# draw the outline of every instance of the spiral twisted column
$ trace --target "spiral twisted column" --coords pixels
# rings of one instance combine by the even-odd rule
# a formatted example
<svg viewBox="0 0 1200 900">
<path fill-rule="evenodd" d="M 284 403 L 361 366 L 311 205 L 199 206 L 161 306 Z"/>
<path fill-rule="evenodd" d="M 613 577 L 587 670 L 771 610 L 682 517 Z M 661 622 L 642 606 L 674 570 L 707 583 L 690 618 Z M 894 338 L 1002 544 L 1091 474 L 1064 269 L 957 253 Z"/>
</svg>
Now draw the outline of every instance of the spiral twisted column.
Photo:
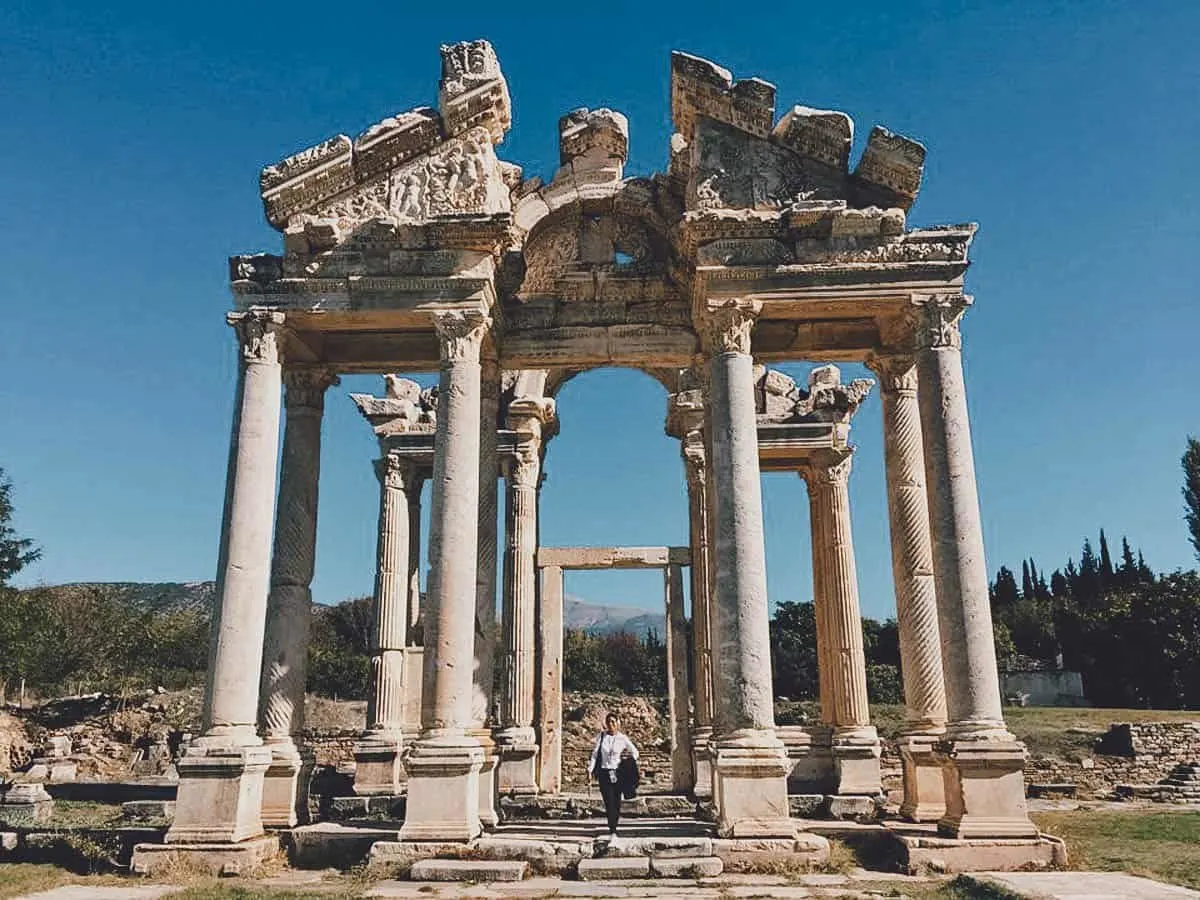
<svg viewBox="0 0 1200 900">
<path fill-rule="evenodd" d="M 818 645 L 825 644 L 824 654 L 818 651 L 818 663 L 829 671 L 821 673 L 822 699 L 830 704 L 831 714 L 822 716 L 833 727 L 832 750 L 837 776 L 837 795 L 879 794 L 881 787 L 879 763 L 880 747 L 876 729 L 870 724 L 861 617 L 851 527 L 848 481 L 852 465 L 852 449 L 815 451 L 802 471 L 809 490 L 814 542 L 814 599 L 817 615 Z"/>
<path fill-rule="evenodd" d="M 988 590 L 988 582 L 961 356 L 960 318 L 971 301 L 963 295 L 925 295 L 913 297 L 914 340 L 937 601 L 948 716 L 946 740 L 934 746 L 945 772 L 946 811 L 938 826 L 943 835 L 958 838 L 1034 837 L 1038 832 L 1026 813 L 1022 772 L 1026 748 L 1007 730 L 1003 719 Z"/>
<path fill-rule="evenodd" d="M 331 371 L 319 368 L 290 370 L 284 373 L 286 415 L 276 519 L 270 590 L 268 598 L 260 698 L 260 712 L 265 742 L 272 750 L 272 763 L 265 777 L 262 817 L 266 826 L 290 827 L 308 820 L 307 777 L 313 764 L 313 754 L 302 747 L 308 644 L 311 616 L 311 581 L 314 573 L 320 461 L 321 428 L 326 390 L 339 381 Z"/>
<path fill-rule="evenodd" d="M 867 359 L 867 365 L 879 376 L 881 384 L 891 547 L 906 717 L 899 743 L 904 775 L 904 798 L 899 811 L 912 821 L 936 821 L 944 814 L 945 800 L 942 772 L 932 753 L 932 744 L 945 732 L 946 704 L 924 465 L 924 452 L 917 392 L 917 375 L 913 358 L 907 355 L 877 356 Z"/>
</svg>

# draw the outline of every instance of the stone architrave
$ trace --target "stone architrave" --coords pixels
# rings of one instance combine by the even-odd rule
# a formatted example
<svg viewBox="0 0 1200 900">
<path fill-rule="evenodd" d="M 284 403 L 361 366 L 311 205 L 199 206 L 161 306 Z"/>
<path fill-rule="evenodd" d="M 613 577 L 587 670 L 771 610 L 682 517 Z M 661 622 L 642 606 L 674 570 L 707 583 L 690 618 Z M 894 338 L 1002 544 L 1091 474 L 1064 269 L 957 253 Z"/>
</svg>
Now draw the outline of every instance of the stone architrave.
<svg viewBox="0 0 1200 900">
<path fill-rule="evenodd" d="M 934 747 L 944 768 L 946 813 L 939 823 L 939 833 L 954 838 L 1033 838 L 1039 833 L 1027 814 L 1023 776 L 1025 748 L 1007 729 L 1003 719 L 988 592 L 988 583 L 961 356 L 960 319 L 970 301 L 964 295 L 929 295 L 914 297 L 918 394 L 924 446 L 935 582 L 946 690 L 948 720 L 946 738 Z"/>
<path fill-rule="evenodd" d="M 709 746 L 712 740 L 714 715 L 710 572 L 711 562 L 708 480 L 703 433 L 698 430 L 687 433 L 682 443 L 688 493 L 691 563 L 692 629 L 692 658 L 694 726 L 691 738 L 694 780 L 693 793 L 699 798 L 712 797 L 712 760 Z"/>
<path fill-rule="evenodd" d="M 481 353 L 479 482 L 476 589 L 472 715 L 472 729 L 485 751 L 479 778 L 479 815 L 483 827 L 495 826 L 499 820 L 496 808 L 496 772 L 498 760 L 491 734 L 494 700 L 493 696 L 497 589 L 497 531 L 498 475 L 497 430 L 499 423 L 500 370 L 494 348 L 485 340 Z"/>
<path fill-rule="evenodd" d="M 261 672 L 268 596 L 280 419 L 282 314 L 256 310 L 228 316 L 242 346 L 237 403 L 233 424 L 219 557 L 214 624 L 201 736 L 194 740 L 177 764 L 180 778 L 175 819 L 165 838 L 168 843 L 236 843 L 263 834 L 262 811 L 264 775 L 271 762 L 271 752 L 257 735 L 258 680 L 245 672 Z"/>
<path fill-rule="evenodd" d="M 380 500 L 375 579 L 371 692 L 368 699 L 367 728 L 353 749 L 356 763 L 354 790 L 357 795 L 398 795 L 406 776 L 402 763 L 404 708 L 407 686 L 405 682 L 405 648 L 407 644 L 409 569 L 413 536 L 410 531 L 412 498 L 420 494 L 422 478 L 415 464 L 390 450 L 374 464 L 380 485 Z"/>
<path fill-rule="evenodd" d="M 409 778 L 406 820 L 400 834 L 402 840 L 469 840 L 480 834 L 479 801 L 479 773 L 485 758 L 479 740 L 471 734 L 472 667 L 463 663 L 474 658 L 474 626 L 476 605 L 480 394 L 480 348 L 492 322 L 485 316 L 454 312 L 437 314 L 435 321 L 440 347 L 440 367 L 435 464 L 432 491 L 430 550 L 431 572 L 424 628 L 422 731 L 407 762 Z"/>
<path fill-rule="evenodd" d="M 814 598 L 818 619 L 818 654 L 823 702 L 827 697 L 831 710 L 822 717 L 833 728 L 831 746 L 835 767 L 837 795 L 877 795 L 881 792 L 880 745 L 876 729 L 870 724 L 861 618 L 851 528 L 848 483 L 852 460 L 852 449 L 824 450 L 812 454 L 803 473 L 809 491 L 813 542 Z"/>
<path fill-rule="evenodd" d="M 314 573 L 322 415 L 326 390 L 339 381 L 332 372 L 321 368 L 289 370 L 284 374 L 286 415 L 270 591 L 268 599 L 260 703 L 260 711 L 265 743 L 271 750 L 273 760 L 265 775 L 262 814 L 264 826 L 288 828 L 309 822 L 308 783 L 315 756 L 303 746 L 304 708 L 309 630 L 312 615 L 311 582 Z"/>
<path fill-rule="evenodd" d="M 916 370 L 911 355 L 873 356 L 866 361 L 881 381 L 888 501 L 893 568 L 906 713 L 899 745 L 902 760 L 904 797 L 899 812 L 912 821 L 938 821 L 945 813 L 944 779 L 941 767 L 933 753 L 933 745 L 945 733 L 946 699 L 934 577 Z"/>
<path fill-rule="evenodd" d="M 716 671 L 717 695 L 715 731 L 714 790 L 718 832 L 725 837 L 793 837 L 797 830 L 790 819 L 786 786 L 787 752 L 775 733 L 763 526 L 756 426 L 753 363 L 750 353 L 750 334 L 759 308 L 755 304 L 731 303 L 710 312 L 705 325 L 711 371 L 712 466 L 716 491 L 714 635 L 718 637 Z"/>
<path fill-rule="evenodd" d="M 689 710 L 687 625 L 685 617 L 682 566 L 673 562 L 664 569 L 664 581 L 667 627 L 666 631 L 668 676 L 667 684 L 672 780 L 673 790 L 681 792 L 690 792 L 694 789 L 695 778 L 693 770 Z"/>
<path fill-rule="evenodd" d="M 534 729 L 536 670 L 536 598 L 537 506 L 543 426 L 553 415 L 553 400 L 517 397 L 508 406 L 507 425 L 518 437 L 514 455 L 504 463 L 506 540 L 504 563 L 503 615 L 504 649 L 501 686 L 500 727 L 495 734 L 500 760 L 496 775 L 500 794 L 528 794 L 537 793 L 537 736 Z"/>
</svg>

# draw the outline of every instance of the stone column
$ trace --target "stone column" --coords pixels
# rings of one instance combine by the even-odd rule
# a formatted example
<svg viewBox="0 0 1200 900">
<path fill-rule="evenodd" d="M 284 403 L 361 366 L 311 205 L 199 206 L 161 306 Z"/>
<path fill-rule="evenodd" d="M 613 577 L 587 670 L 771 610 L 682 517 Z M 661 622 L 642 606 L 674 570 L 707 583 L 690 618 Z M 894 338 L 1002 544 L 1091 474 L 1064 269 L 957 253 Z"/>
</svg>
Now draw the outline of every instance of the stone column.
<svg viewBox="0 0 1200 900">
<path fill-rule="evenodd" d="M 944 779 L 941 769 L 932 751 L 933 745 L 945 733 L 946 701 L 934 577 L 916 370 L 911 356 L 875 356 L 866 361 L 881 381 L 891 547 L 906 714 L 899 745 L 903 766 L 904 799 L 900 808 L 901 815 L 913 821 L 938 821 L 945 813 Z"/>
<path fill-rule="evenodd" d="M 969 300 L 962 296 L 935 295 L 916 298 L 916 359 L 935 579 L 948 717 L 946 740 L 935 747 L 944 767 L 946 812 L 938 827 L 943 835 L 958 838 L 1033 837 L 1038 831 L 1027 815 L 1022 771 L 1026 749 L 1008 731 L 1003 720 L 988 593 L 988 583 L 961 357 L 961 340 L 958 324 Z"/>
<path fill-rule="evenodd" d="M 308 784 L 315 758 L 303 745 L 305 687 L 312 600 L 310 586 L 314 572 L 320 462 L 321 427 L 326 389 L 338 381 L 335 375 L 326 369 L 299 369 L 286 372 L 286 414 L 270 590 L 268 600 L 262 678 L 260 688 L 260 714 L 265 742 L 272 752 L 272 762 L 265 775 L 262 814 L 264 826 L 288 828 L 309 822 Z"/>
<path fill-rule="evenodd" d="M 690 721 L 690 699 L 688 685 L 688 654 L 687 627 L 684 606 L 683 578 L 682 567 L 672 562 L 664 571 L 665 604 L 667 625 L 666 634 L 668 675 L 667 683 L 672 779 L 673 790 L 680 792 L 693 791 L 695 779 L 692 764 Z"/>
<path fill-rule="evenodd" d="M 537 700 L 538 741 L 540 750 L 539 767 L 539 787 L 542 792 L 559 793 L 561 789 L 562 745 L 562 655 L 563 633 L 563 570 L 555 565 L 539 568 L 538 613 L 538 669 Z"/>
<path fill-rule="evenodd" d="M 410 645 L 414 643 L 414 637 L 420 619 L 421 609 L 420 577 L 421 565 L 421 515 L 422 503 L 421 496 L 425 477 L 423 472 L 414 471 L 412 475 L 412 485 L 407 492 L 409 516 L 409 544 L 407 606 L 407 640 Z"/>
<path fill-rule="evenodd" d="M 822 715 L 833 728 L 831 746 L 835 768 L 835 795 L 878 795 L 881 791 L 879 736 L 870 724 L 861 617 L 852 537 L 848 485 L 852 459 L 851 449 L 815 451 L 803 471 L 809 493 L 813 535 L 814 601 L 818 615 L 818 661 L 828 669 L 820 674 L 823 700 L 828 700 L 831 711 Z"/>
<path fill-rule="evenodd" d="M 485 316 L 457 313 L 438 313 L 435 323 L 440 343 L 440 365 L 435 464 L 432 491 L 430 551 L 431 572 L 424 626 L 422 731 L 407 762 L 409 775 L 406 818 L 400 834 L 402 840 L 470 840 L 480 833 L 478 777 L 485 756 L 477 738 L 469 733 L 472 725 L 472 674 L 477 568 L 479 498 L 480 346 L 491 324 Z"/>
<path fill-rule="evenodd" d="M 711 434 L 716 514 L 714 539 L 716 559 L 714 634 L 717 639 L 714 789 L 718 832 L 725 837 L 794 837 L 786 788 L 787 757 L 783 743 L 775 736 L 765 560 L 752 357 L 750 353 L 751 328 L 758 311 L 757 305 L 734 303 L 711 312 L 705 325 L 711 369 Z"/>
<path fill-rule="evenodd" d="M 497 434 L 499 418 L 500 368 L 492 342 L 485 341 L 481 356 L 481 373 L 479 478 L 474 666 L 472 712 L 473 733 L 485 751 L 479 778 L 479 815 L 483 827 L 492 827 L 500 821 L 496 809 L 496 776 L 497 758 L 491 732 L 494 701 L 493 692 L 496 633 L 498 473 Z"/>
<path fill-rule="evenodd" d="M 404 655 L 407 642 L 409 570 L 412 535 L 410 531 L 412 497 L 420 491 L 421 480 L 415 464 L 395 451 L 385 450 L 384 456 L 374 463 L 381 488 L 380 498 L 375 588 L 373 606 L 371 691 L 368 700 L 366 729 L 354 749 L 356 764 L 354 791 L 360 795 L 398 795 L 404 778 L 402 762 L 404 703 L 407 687 L 405 676 Z"/>
<path fill-rule="evenodd" d="M 240 339 L 241 362 L 231 442 L 217 578 L 217 587 L 202 731 L 178 763 L 180 777 L 175 820 L 165 839 L 168 843 L 237 842 L 263 834 L 261 813 L 264 777 L 272 756 L 257 734 L 258 678 L 245 674 L 261 672 L 269 584 L 280 417 L 282 313 L 253 311 L 228 316 Z"/>
<path fill-rule="evenodd" d="M 535 710 L 534 696 L 537 664 L 536 599 L 537 506 L 542 426 L 549 401 L 517 399 L 509 405 L 508 427 L 519 435 L 515 455 L 505 461 L 506 501 L 506 536 L 503 601 L 504 658 L 501 691 L 501 728 L 495 733 L 499 751 L 498 787 L 501 794 L 531 794 L 537 792 L 537 736 L 533 727 Z"/>
<path fill-rule="evenodd" d="M 709 522 L 709 505 L 703 431 L 695 430 L 684 436 L 682 443 L 689 503 L 689 539 L 691 555 L 692 652 L 694 725 L 691 737 L 693 774 L 694 778 L 693 793 L 698 799 L 712 797 L 712 760 L 710 750 L 714 714 L 711 617 Z"/>
</svg>

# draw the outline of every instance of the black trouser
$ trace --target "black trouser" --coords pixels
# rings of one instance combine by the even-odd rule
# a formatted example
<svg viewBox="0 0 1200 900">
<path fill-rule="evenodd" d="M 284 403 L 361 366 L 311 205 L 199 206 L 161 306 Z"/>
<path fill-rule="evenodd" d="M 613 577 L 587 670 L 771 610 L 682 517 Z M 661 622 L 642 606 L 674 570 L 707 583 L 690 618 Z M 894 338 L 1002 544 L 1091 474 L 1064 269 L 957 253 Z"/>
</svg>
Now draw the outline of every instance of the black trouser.
<svg viewBox="0 0 1200 900">
<path fill-rule="evenodd" d="M 599 781 L 600 791 L 604 802 L 608 824 L 610 831 L 615 831 L 619 821 L 621 802 L 621 794 L 618 784 L 613 778 L 613 770 L 599 769 Z"/>
</svg>

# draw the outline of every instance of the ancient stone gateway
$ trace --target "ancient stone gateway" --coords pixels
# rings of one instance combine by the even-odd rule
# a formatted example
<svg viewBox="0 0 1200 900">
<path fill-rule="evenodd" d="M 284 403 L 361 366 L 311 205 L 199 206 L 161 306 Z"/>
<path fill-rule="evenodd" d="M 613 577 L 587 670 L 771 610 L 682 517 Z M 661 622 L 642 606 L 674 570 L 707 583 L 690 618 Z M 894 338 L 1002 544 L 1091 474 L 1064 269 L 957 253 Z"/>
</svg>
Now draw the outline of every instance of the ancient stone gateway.
<svg viewBox="0 0 1200 900">
<path fill-rule="evenodd" d="M 788 778 L 813 778 L 838 797 L 878 793 L 878 739 L 869 721 L 848 506 L 849 420 L 870 384 L 842 384 L 835 368 L 818 368 L 803 387 L 763 366 L 785 361 L 863 361 L 880 375 L 892 548 L 908 716 L 903 743 L 906 817 L 937 823 L 900 840 L 912 859 L 933 852 L 949 869 L 1046 862 L 1048 849 L 1026 814 L 1021 771 L 1025 752 L 1002 721 L 958 325 L 971 300 L 963 289 L 974 225 L 909 228 L 906 217 L 921 184 L 925 147 L 877 126 L 851 169 L 852 122 L 845 113 L 793 106 L 776 119 L 775 87 L 680 52 L 671 56 L 672 139 L 667 173 L 625 179 L 629 125 L 619 111 L 575 109 L 560 119 L 560 168 L 547 183 L 496 156 L 511 119 L 508 89 L 491 45 L 481 40 L 443 47 L 438 104 L 392 115 L 353 138 L 340 134 L 261 171 L 265 216 L 283 235 L 283 253 L 233 257 L 230 267 L 241 362 L 218 565 L 217 620 L 202 734 L 181 759 L 177 817 L 163 847 L 142 845 L 140 863 L 183 852 L 237 867 L 270 844 L 263 831 L 302 822 L 307 755 L 300 738 L 323 396 L 340 374 L 439 371 L 436 392 L 393 378 L 383 398 L 356 398 L 382 441 L 376 687 L 358 758 L 362 793 L 407 791 L 402 842 L 469 842 L 496 821 L 495 795 L 554 787 L 536 690 L 554 661 L 543 645 L 555 601 L 554 551 L 538 551 L 536 518 L 540 462 L 556 426 L 553 395 L 567 377 L 599 365 L 646 370 L 668 389 L 668 430 L 680 438 L 688 485 L 695 659 L 690 742 L 693 792 L 711 801 L 721 839 L 795 841 L 798 824 L 789 817 Z M 800 732 L 775 729 L 759 472 L 766 468 L 800 472 L 811 496 L 822 723 Z M 422 611 L 414 585 L 420 478 L 431 480 L 430 582 Z M 496 607 L 498 474 L 507 487 L 501 653 L 488 640 Z M 420 657 L 419 729 L 404 720 L 415 703 L 411 659 Z M 424 649 L 409 647 L 419 611 Z M 502 696 L 490 697 L 498 659 Z M 276 437 L 286 410 L 282 456 Z"/>
</svg>

